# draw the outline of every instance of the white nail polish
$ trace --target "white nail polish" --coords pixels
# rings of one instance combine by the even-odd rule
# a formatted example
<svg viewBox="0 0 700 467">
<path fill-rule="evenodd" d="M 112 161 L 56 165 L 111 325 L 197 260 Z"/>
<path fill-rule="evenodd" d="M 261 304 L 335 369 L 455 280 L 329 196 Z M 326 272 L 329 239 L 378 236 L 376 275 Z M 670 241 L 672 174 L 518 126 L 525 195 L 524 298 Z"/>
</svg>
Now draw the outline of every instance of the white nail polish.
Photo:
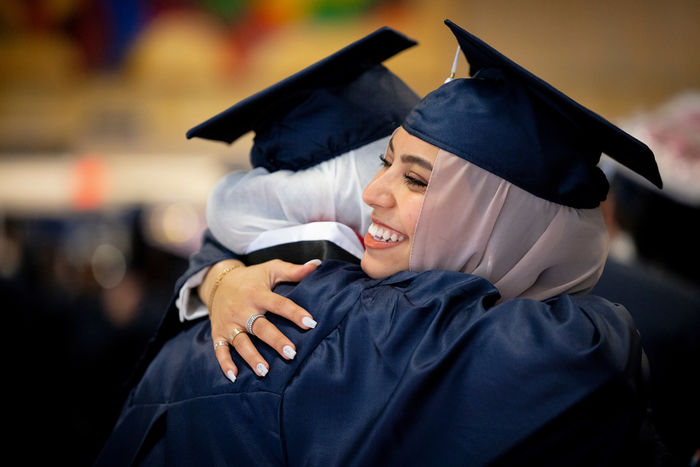
<svg viewBox="0 0 700 467">
<path fill-rule="evenodd" d="M 233 371 L 232 370 L 228 370 L 226 374 L 228 378 L 231 382 L 235 382 L 236 381 L 236 377 Z"/>
<path fill-rule="evenodd" d="M 311 318 L 306 316 L 302 318 L 302 324 L 310 328 L 315 328 L 317 324 L 317 322 Z"/>
<path fill-rule="evenodd" d="M 296 352 L 291 346 L 287 345 L 286 344 L 283 348 L 283 353 L 288 359 L 292 359 L 295 357 L 296 353 Z"/>
<path fill-rule="evenodd" d="M 268 368 L 266 366 L 261 363 L 260 363 L 258 364 L 257 364 L 256 368 L 259 375 L 264 377 L 268 372 Z"/>
<path fill-rule="evenodd" d="M 323 262 L 319 259 L 314 259 L 305 263 L 305 265 L 312 264 L 318 266 Z"/>
</svg>

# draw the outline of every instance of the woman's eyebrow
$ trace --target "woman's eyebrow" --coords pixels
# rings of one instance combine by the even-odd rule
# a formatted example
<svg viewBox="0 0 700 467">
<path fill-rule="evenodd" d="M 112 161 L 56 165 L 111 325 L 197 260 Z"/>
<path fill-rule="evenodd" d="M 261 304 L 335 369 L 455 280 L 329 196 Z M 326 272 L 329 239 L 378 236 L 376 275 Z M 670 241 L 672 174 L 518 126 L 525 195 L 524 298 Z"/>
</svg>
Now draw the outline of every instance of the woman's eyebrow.
<svg viewBox="0 0 700 467">
<path fill-rule="evenodd" d="M 425 159 L 419 156 L 409 154 L 401 155 L 401 161 L 408 164 L 413 163 L 431 171 L 434 169 L 431 163 Z M 388 143 L 388 147 L 392 154 L 396 153 L 395 152 L 393 144 L 393 136 Z"/>
<path fill-rule="evenodd" d="M 414 155 L 409 154 L 401 155 L 401 162 L 409 164 L 415 164 L 428 170 L 433 171 L 433 165 L 427 160 L 422 157 Z"/>
</svg>

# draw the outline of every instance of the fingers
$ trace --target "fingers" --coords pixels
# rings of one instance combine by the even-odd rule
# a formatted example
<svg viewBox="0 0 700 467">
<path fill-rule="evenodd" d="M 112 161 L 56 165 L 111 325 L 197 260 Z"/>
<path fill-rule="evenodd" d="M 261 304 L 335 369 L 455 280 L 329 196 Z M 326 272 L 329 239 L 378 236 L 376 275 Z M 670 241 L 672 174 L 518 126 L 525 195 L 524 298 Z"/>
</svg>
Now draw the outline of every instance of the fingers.
<svg viewBox="0 0 700 467">
<path fill-rule="evenodd" d="M 269 262 L 270 268 L 272 288 L 280 282 L 299 282 L 316 269 L 321 264 L 321 260 L 315 259 L 308 262 L 303 265 L 299 265 L 278 260 L 273 260 Z"/>
<path fill-rule="evenodd" d="M 220 336 L 213 340 L 216 357 L 223 372 L 229 380 L 235 381 L 238 375 L 238 370 L 231 357 L 230 343 L 233 348 L 258 376 L 264 377 L 269 372 L 269 365 L 256 348 L 249 335 L 244 332 L 220 338 L 233 329 L 244 329 L 246 322 L 251 314 L 271 312 L 293 322 L 302 329 L 311 329 L 317 325 L 310 313 L 287 298 L 272 292 L 272 288 L 280 282 L 299 282 L 318 267 L 320 260 L 316 260 L 300 265 L 274 260 L 266 263 L 232 272 L 224 278 L 210 304 L 210 319 L 212 327 L 212 336 Z M 271 323 L 266 319 L 260 318 L 253 323 L 253 332 L 261 340 L 274 349 L 286 360 L 291 360 L 296 356 L 295 345 Z"/>
<path fill-rule="evenodd" d="M 215 353 L 220 366 L 226 376 L 231 382 L 235 382 L 238 371 L 236 366 L 232 360 L 228 343 L 225 339 L 216 339 L 214 344 L 215 346 Z M 225 343 L 225 345 L 220 345 L 221 341 Z"/>
<path fill-rule="evenodd" d="M 252 330 L 258 338 L 276 350 L 281 356 L 287 360 L 292 360 L 296 355 L 296 350 L 294 344 L 271 323 L 266 318 L 260 318 L 254 321 Z M 258 351 L 250 338 L 250 336 L 244 333 L 240 333 L 233 339 L 232 344 L 234 348 L 256 374 L 260 376 L 265 376 L 269 370 L 269 365 Z"/>
<path fill-rule="evenodd" d="M 296 355 L 295 345 L 271 323 L 266 318 L 258 318 L 253 325 L 253 331 L 258 338 L 275 349 L 285 360 L 292 360 Z M 256 348 L 248 334 L 242 332 L 232 334 L 233 338 L 231 343 L 235 350 L 258 376 L 265 377 L 269 370 L 269 365 Z M 230 381 L 235 382 L 238 371 L 231 357 L 227 340 L 218 339 L 214 341 L 215 352 L 221 368 Z"/>
<path fill-rule="evenodd" d="M 313 318 L 310 313 L 289 299 L 270 291 L 259 296 L 257 305 L 263 310 L 267 310 L 285 318 L 295 323 L 303 329 L 311 329 L 315 327 L 317 323 Z"/>
<path fill-rule="evenodd" d="M 252 329 L 256 336 L 276 350 L 285 359 L 290 360 L 294 358 L 296 354 L 296 350 L 294 344 L 271 323 L 266 318 L 259 318 L 254 323 Z"/>
<path fill-rule="evenodd" d="M 249 336 L 244 333 L 240 333 L 233 341 L 233 347 L 257 375 L 263 377 L 269 372 L 269 365 L 259 353 L 253 344 Z"/>
<path fill-rule="evenodd" d="M 253 370 L 259 376 L 263 377 L 269 372 L 269 365 L 256 349 L 248 335 L 244 331 L 235 336 L 232 342 L 232 346 Z M 220 366 L 225 375 L 231 382 L 235 382 L 237 378 L 238 370 L 231 357 L 229 342 L 223 339 L 215 339 L 215 353 Z M 225 346 L 220 344 L 225 342 Z"/>
</svg>

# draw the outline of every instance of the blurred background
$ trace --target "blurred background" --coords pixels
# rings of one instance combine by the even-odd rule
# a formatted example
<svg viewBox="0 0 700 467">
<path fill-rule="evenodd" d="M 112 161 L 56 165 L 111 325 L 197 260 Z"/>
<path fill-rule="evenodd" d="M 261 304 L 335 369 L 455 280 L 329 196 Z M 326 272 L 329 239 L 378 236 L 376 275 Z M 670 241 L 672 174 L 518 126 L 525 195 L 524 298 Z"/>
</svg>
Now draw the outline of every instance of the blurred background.
<svg viewBox="0 0 700 467">
<path fill-rule="evenodd" d="M 74 465 L 90 464 L 109 433 L 123 401 L 122 383 L 154 330 L 191 252 L 196 251 L 205 225 L 204 206 L 210 189 L 225 172 L 249 167 L 250 134 L 231 145 L 184 138 L 185 131 L 241 99 L 293 73 L 386 24 L 417 40 L 420 44 L 385 63 L 421 96 L 441 84 L 450 71 L 456 43 L 442 21 L 449 17 L 585 105 L 617 123 L 653 147 L 667 188 L 659 193 L 613 165 L 605 165 L 614 186 L 606 208 L 613 238 L 612 260 L 681 301 L 641 320 L 664 341 L 685 342 L 686 349 L 662 358 L 682 362 L 682 372 L 698 374 L 696 330 L 683 324 L 690 313 L 698 317 L 698 209 L 700 198 L 700 3 L 696 0 L 562 0 L 558 1 L 472 0 L 19 0 L 0 1 L 0 298 L 6 320 L 4 345 L 14 434 L 33 447 L 22 450 L 24 460 L 65 460 Z M 685 456 L 694 440 L 675 420 L 668 422 L 668 444 Z M 692 378 L 668 379 L 663 392 L 693 391 Z M 684 406 L 672 408 L 684 423 L 697 422 L 698 414 Z M 658 316 L 667 316 L 674 325 L 658 326 Z M 611 296 L 620 291 L 619 284 L 604 291 Z M 462 60 L 458 75 L 468 75 Z"/>
</svg>

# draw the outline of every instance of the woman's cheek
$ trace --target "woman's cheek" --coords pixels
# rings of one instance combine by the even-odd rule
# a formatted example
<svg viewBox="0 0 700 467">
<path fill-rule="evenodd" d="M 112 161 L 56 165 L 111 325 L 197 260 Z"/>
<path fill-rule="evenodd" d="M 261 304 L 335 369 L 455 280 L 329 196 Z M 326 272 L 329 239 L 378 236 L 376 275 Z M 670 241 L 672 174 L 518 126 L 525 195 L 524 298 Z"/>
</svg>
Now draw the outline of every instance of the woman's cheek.
<svg viewBox="0 0 700 467">
<path fill-rule="evenodd" d="M 407 205 L 408 205 L 408 209 L 405 212 L 405 218 L 402 223 L 406 226 L 407 232 L 412 240 L 415 230 L 422 206 L 424 198 L 424 194 L 415 194 Z"/>
</svg>

